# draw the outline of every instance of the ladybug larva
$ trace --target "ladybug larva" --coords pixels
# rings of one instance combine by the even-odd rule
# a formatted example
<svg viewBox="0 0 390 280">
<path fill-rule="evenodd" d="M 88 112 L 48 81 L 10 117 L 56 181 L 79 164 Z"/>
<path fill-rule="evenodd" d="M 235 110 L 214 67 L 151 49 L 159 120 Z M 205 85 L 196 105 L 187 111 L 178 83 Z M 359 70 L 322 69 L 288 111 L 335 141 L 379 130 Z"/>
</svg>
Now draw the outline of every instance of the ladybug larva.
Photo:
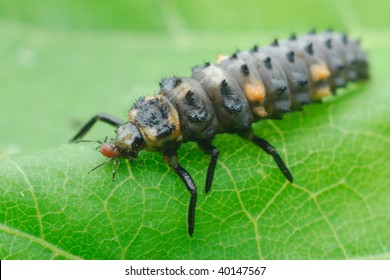
<svg viewBox="0 0 390 280">
<path fill-rule="evenodd" d="M 194 230 L 197 195 L 197 187 L 187 170 L 180 165 L 177 152 L 181 144 L 190 141 L 196 141 L 200 149 L 211 156 L 205 182 L 205 193 L 210 191 L 219 154 L 218 149 L 211 143 L 217 134 L 233 133 L 251 141 L 272 156 L 282 173 L 292 183 L 293 177 L 276 150 L 268 141 L 256 135 L 251 127 L 253 122 L 265 119 L 281 119 L 284 113 L 300 109 L 303 105 L 319 101 L 335 92 L 337 88 L 346 86 L 347 82 L 367 79 L 369 75 L 366 54 L 359 46 L 359 41 L 350 39 L 344 34 L 327 31 L 319 34 L 312 32 L 297 38 L 294 34 L 287 40 L 282 42 L 274 41 L 271 45 L 264 47 L 254 46 L 250 51 L 239 51 L 230 56 L 220 56 L 217 63 L 194 67 L 192 77 L 173 77 L 163 79 L 160 83 L 160 90 L 157 96 L 140 97 L 129 111 L 127 122 L 106 114 L 96 114 L 70 141 L 76 142 L 87 133 L 97 120 L 116 126 L 116 138 L 109 142 L 100 143 L 100 150 L 103 155 L 118 162 L 113 172 L 113 178 L 122 159 L 134 160 L 142 149 L 162 153 L 164 162 L 171 167 L 183 182 L 190 194 L 188 214 L 188 232 L 191 237 Z"/>
</svg>

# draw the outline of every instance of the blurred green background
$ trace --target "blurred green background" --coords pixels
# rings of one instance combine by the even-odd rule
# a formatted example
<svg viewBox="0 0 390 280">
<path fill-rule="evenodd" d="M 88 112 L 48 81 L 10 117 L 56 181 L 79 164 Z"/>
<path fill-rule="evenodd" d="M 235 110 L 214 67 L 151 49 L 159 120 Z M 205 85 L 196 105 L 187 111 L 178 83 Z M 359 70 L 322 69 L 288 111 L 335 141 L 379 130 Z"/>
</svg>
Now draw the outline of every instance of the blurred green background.
<svg viewBox="0 0 390 280">
<path fill-rule="evenodd" d="M 157 93 L 159 78 L 171 75 L 190 75 L 191 66 L 208 61 L 214 61 L 218 53 L 230 53 L 238 48 L 245 49 L 255 43 L 266 44 L 276 37 L 283 39 L 291 32 L 303 33 L 314 27 L 320 30 L 330 27 L 340 31 L 348 31 L 354 36 L 363 38 L 363 45 L 370 53 L 389 48 L 389 3 L 383 0 L 371 1 L 356 0 L 312 1 L 305 0 L 291 1 L 215 1 L 151 0 L 143 1 L 121 0 L 112 1 L 94 0 L 34 0 L 0 0 L 0 153 L 11 153 L 46 149 L 59 146 L 66 142 L 84 122 L 94 114 L 103 111 L 124 118 L 129 107 L 138 96 Z M 112 134 L 112 128 L 101 125 L 93 131 L 90 138 L 95 139 Z"/>
<path fill-rule="evenodd" d="M 34 0 L 0 0 L 0 182 L 0 240 L 0 256 L 4 259 L 49 258 L 144 259 L 285 259 L 320 258 L 331 259 L 376 258 L 389 259 L 390 245 L 389 185 L 390 117 L 389 111 L 390 89 L 389 69 L 390 61 L 390 3 L 386 0 L 214 1 L 172 1 Z M 86 173 L 102 161 L 102 156 L 94 150 L 95 144 L 64 145 L 91 116 L 100 111 L 125 118 L 129 108 L 138 96 L 157 94 L 159 79 L 173 75 L 190 75 L 192 66 L 208 61 L 213 62 L 219 53 L 231 53 L 237 49 L 248 49 L 255 43 L 265 45 L 275 38 L 284 39 L 292 32 L 301 34 L 315 28 L 322 30 L 331 27 L 338 31 L 348 31 L 353 38 L 362 38 L 362 46 L 368 53 L 372 78 L 366 83 L 350 85 L 331 102 L 306 107 L 303 111 L 286 115 L 283 121 L 263 121 L 254 128 L 276 146 L 295 176 L 294 184 L 287 183 L 271 159 L 252 144 L 230 135 L 218 136 L 215 142 L 222 151 L 216 172 L 217 183 L 209 195 L 204 195 L 203 188 L 208 158 L 197 150 L 193 142 L 183 146 L 179 152 L 181 162 L 190 172 L 199 188 L 196 231 L 193 238 L 188 238 L 185 226 L 188 194 L 179 179 L 162 163 L 160 154 L 144 153 L 139 158 L 143 164 L 134 168 L 128 163 L 122 164 L 114 182 L 110 179 L 112 166 L 107 165 L 96 172 Z M 100 140 L 114 135 L 112 127 L 100 123 L 88 134 L 87 139 Z"/>
</svg>

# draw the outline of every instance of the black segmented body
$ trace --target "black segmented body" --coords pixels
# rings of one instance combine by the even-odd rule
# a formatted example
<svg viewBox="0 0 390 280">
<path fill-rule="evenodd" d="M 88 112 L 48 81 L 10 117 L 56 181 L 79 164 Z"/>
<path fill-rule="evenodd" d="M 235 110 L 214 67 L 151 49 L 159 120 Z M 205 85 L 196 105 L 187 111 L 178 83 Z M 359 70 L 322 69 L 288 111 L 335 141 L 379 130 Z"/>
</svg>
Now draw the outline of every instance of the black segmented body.
<svg viewBox="0 0 390 280">
<path fill-rule="evenodd" d="M 221 56 L 218 63 L 194 67 L 192 77 L 174 77 L 163 79 L 160 83 L 159 95 L 140 98 L 130 110 L 127 123 L 105 114 L 98 114 L 89 121 L 72 140 L 77 141 L 90 129 L 98 119 L 118 127 L 116 139 L 109 143 L 102 143 L 100 147 L 102 154 L 112 159 L 134 159 L 142 149 L 162 152 L 164 161 L 177 173 L 191 195 L 188 216 L 188 232 L 192 235 L 194 227 L 197 192 L 196 186 L 188 172 L 178 163 L 177 150 L 183 142 L 196 141 L 204 152 L 211 155 L 206 181 L 206 193 L 210 190 L 219 153 L 218 149 L 212 145 L 212 141 L 216 134 L 227 133 L 235 133 L 246 139 L 250 140 L 272 156 L 285 177 L 292 182 L 292 176 L 273 146 L 264 139 L 255 135 L 251 127 L 252 123 L 265 118 L 281 119 L 284 113 L 300 109 L 303 105 L 319 101 L 324 97 L 329 96 L 339 87 L 344 87 L 348 81 L 364 80 L 368 78 L 368 65 L 365 52 L 360 48 L 358 41 L 351 40 L 344 34 L 329 31 L 318 34 L 311 33 L 298 38 L 293 34 L 289 40 L 282 42 L 275 41 L 270 45 L 262 48 L 255 46 L 251 50 L 237 52 L 230 56 Z"/>
</svg>

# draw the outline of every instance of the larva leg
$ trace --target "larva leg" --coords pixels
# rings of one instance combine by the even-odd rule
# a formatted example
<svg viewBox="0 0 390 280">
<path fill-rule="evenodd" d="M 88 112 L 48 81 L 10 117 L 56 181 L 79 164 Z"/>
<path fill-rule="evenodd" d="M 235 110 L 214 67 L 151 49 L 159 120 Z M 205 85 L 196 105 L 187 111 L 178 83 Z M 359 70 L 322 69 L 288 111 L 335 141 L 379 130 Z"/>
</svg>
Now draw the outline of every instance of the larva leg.
<svg viewBox="0 0 390 280">
<path fill-rule="evenodd" d="M 163 159 L 165 163 L 167 163 L 175 172 L 180 178 L 183 182 L 190 194 L 190 198 L 188 212 L 188 232 L 191 237 L 194 231 L 195 217 L 195 213 L 197 197 L 197 189 L 195 184 L 193 180 L 187 170 L 182 167 L 178 162 L 177 151 L 171 151 L 164 153 Z"/>
<path fill-rule="evenodd" d="M 211 140 L 205 140 L 199 140 L 198 143 L 199 147 L 207 154 L 211 154 L 211 158 L 209 163 L 207 175 L 206 177 L 205 190 L 206 193 L 210 191 L 214 177 L 214 174 L 219 154 L 220 154 L 218 149 L 214 146 L 212 144 Z"/>
<path fill-rule="evenodd" d="M 285 177 L 292 183 L 293 181 L 293 177 L 289 170 L 285 164 L 275 148 L 268 141 L 253 134 L 252 134 L 251 138 L 250 136 L 251 141 L 264 150 L 264 151 L 272 156 L 279 168 Z"/>
<path fill-rule="evenodd" d="M 84 125 L 80 130 L 70 141 L 70 142 L 74 142 L 82 138 L 92 127 L 96 122 L 98 120 L 109 124 L 117 127 L 126 122 L 124 122 L 124 121 L 112 116 L 102 113 L 100 113 L 91 118 L 89 122 Z"/>
</svg>

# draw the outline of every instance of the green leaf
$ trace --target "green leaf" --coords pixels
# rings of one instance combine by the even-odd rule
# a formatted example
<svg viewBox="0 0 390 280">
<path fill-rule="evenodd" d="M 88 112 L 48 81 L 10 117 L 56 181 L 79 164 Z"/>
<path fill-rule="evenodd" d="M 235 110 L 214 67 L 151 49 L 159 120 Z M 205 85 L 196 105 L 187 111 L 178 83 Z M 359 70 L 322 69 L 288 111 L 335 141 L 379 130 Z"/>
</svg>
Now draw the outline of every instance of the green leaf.
<svg viewBox="0 0 390 280">
<path fill-rule="evenodd" d="M 42 0 L 32 7 L 26 4 L 15 10 L 13 4 L 1 4 L 0 47 L 2 100 L 1 104 L 0 171 L 0 259 L 361 259 L 390 259 L 390 81 L 387 76 L 389 63 L 390 34 L 383 8 L 377 14 L 366 12 L 366 6 L 358 1 L 319 2 L 312 14 L 300 10 L 295 2 L 280 15 L 279 5 L 266 3 L 263 23 L 249 28 L 250 18 L 257 15 L 256 9 L 245 7 L 253 16 L 232 18 L 239 9 L 235 3 L 223 7 L 220 18 L 214 17 L 216 9 L 211 9 L 198 19 L 189 12 L 203 10 L 202 0 L 187 6 L 177 0 L 166 6 L 155 8 L 153 0 L 130 8 L 140 11 L 150 7 L 149 21 L 139 16 L 134 23 L 110 15 L 101 0 L 91 9 L 76 9 L 62 1 L 59 9 L 64 11 L 54 18 L 45 9 L 51 8 Z M 138 96 L 156 93 L 158 78 L 175 74 L 189 75 L 191 66 L 206 60 L 215 61 L 216 50 L 229 53 L 237 47 L 244 48 L 260 40 L 262 44 L 276 35 L 286 35 L 288 31 L 297 31 L 317 25 L 319 29 L 328 25 L 327 17 L 336 28 L 348 27 L 357 35 L 363 36 L 363 45 L 369 52 L 372 79 L 366 83 L 352 84 L 324 103 L 306 106 L 303 111 L 286 114 L 283 121 L 262 121 L 254 125 L 255 132 L 274 144 L 294 175 L 294 184 L 287 182 L 270 157 L 254 145 L 233 135 L 219 135 L 214 142 L 221 152 L 212 189 L 206 196 L 204 186 L 209 156 L 202 154 L 194 143 L 183 144 L 179 152 L 181 164 L 190 172 L 199 189 L 195 230 L 192 239 L 187 236 L 186 218 L 189 195 L 179 178 L 163 163 L 160 154 L 141 152 L 138 163 L 122 162 L 114 181 L 112 177 L 113 164 L 109 163 L 93 172 L 87 173 L 106 159 L 95 150 L 97 143 L 64 144 L 93 113 L 103 111 L 125 118 L 127 108 Z M 105 136 L 113 137 L 113 129 L 99 124 L 86 138 L 103 140 Z M 125 2 L 119 1 L 109 9 L 118 14 Z M 156 30 L 164 33 L 147 34 L 134 33 L 134 30 Z M 73 14 L 74 9 L 89 20 L 83 21 Z M 217 33 L 233 26 L 235 32 Z M 291 26 L 290 12 L 294 13 L 294 26 Z M 372 7 L 380 6 L 379 2 L 369 2 Z M 349 7 L 351 13 L 343 14 L 343 9 Z M 312 20 L 313 15 L 318 15 L 316 25 Z M 133 31 L 129 33 L 115 31 L 119 29 Z M 156 12 L 163 7 L 163 16 Z"/>
</svg>

